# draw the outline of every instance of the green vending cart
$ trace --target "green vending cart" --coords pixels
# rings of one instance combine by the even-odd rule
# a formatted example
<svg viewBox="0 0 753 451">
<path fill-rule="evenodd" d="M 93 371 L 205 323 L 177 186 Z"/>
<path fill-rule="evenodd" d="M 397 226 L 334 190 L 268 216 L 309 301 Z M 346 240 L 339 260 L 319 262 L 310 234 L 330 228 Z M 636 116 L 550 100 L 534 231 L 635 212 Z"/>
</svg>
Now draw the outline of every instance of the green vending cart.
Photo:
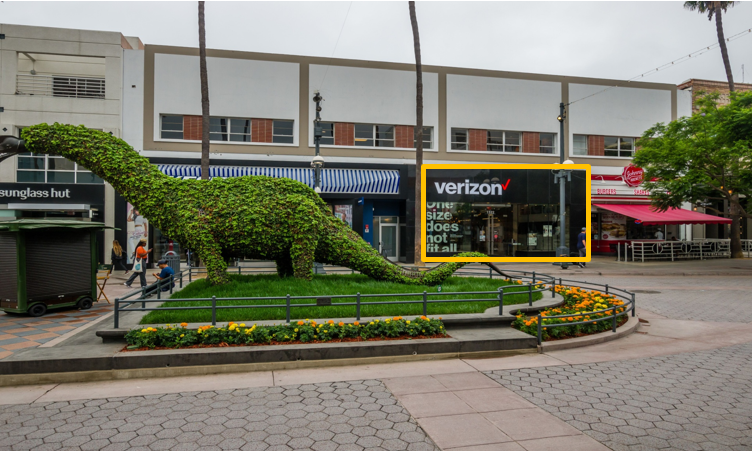
<svg viewBox="0 0 753 451">
<path fill-rule="evenodd" d="M 0 310 L 11 313 L 26 313 L 36 317 L 44 315 L 48 309 L 71 307 L 87 309 L 92 307 L 97 291 L 96 271 L 97 265 L 96 232 L 108 228 L 103 223 L 67 220 L 49 220 L 21 219 L 10 221 L 0 221 Z"/>
</svg>

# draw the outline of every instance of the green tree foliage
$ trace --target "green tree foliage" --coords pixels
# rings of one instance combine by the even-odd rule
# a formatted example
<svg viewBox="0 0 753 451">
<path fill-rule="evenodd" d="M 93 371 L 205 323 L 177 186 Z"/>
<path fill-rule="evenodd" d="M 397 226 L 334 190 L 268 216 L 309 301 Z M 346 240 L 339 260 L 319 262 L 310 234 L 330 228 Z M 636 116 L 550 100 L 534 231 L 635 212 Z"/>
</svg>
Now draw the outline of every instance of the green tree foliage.
<svg viewBox="0 0 753 451">
<path fill-rule="evenodd" d="M 701 96 L 697 101 L 701 111 L 689 117 L 684 117 L 666 124 L 660 123 L 646 131 L 637 144 L 639 148 L 632 162 L 646 170 L 644 187 L 651 192 L 652 203 L 663 211 L 671 207 L 680 207 L 683 202 L 703 205 L 708 209 L 732 218 L 731 241 L 733 257 L 742 256 L 739 225 L 742 218 L 750 218 L 751 178 L 751 92 L 732 93 L 730 105 L 717 107 L 718 93 Z M 726 212 L 717 210 L 706 205 L 709 201 L 726 200 L 731 208 Z"/>
<path fill-rule="evenodd" d="M 425 272 L 410 271 L 388 261 L 343 222 L 332 214 L 323 200 L 308 186 L 290 179 L 253 176 L 205 180 L 181 180 L 164 175 L 145 158 L 136 153 L 127 143 L 106 133 L 78 126 L 56 124 L 42 124 L 23 129 L 22 136 L 30 152 L 62 156 L 83 166 L 111 184 L 115 189 L 156 227 L 188 248 L 195 250 L 206 264 L 209 283 L 218 284 L 228 282 L 226 259 L 235 256 L 276 261 L 278 275 L 312 279 L 314 261 L 352 268 L 374 279 L 415 285 L 437 285 L 466 264 L 459 262 L 446 263 Z M 457 256 L 487 257 L 479 253 L 464 253 Z"/>
</svg>

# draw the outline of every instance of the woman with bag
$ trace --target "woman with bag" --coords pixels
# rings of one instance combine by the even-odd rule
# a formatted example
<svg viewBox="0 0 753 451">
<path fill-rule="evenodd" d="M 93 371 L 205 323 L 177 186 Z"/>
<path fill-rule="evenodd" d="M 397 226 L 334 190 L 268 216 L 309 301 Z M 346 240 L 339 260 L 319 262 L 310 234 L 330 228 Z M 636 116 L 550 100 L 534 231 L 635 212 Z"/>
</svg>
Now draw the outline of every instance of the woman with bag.
<svg viewBox="0 0 753 451">
<path fill-rule="evenodd" d="M 114 270 L 116 266 L 121 268 L 125 271 L 125 275 L 127 275 L 129 271 L 125 266 L 123 262 L 124 254 L 122 248 L 117 240 L 114 240 L 111 255 L 111 262 Z"/>
<path fill-rule="evenodd" d="M 132 270 L 133 273 L 130 278 L 123 284 L 131 288 L 131 284 L 136 277 L 140 278 L 141 287 L 146 287 L 147 283 L 145 273 L 145 265 L 148 254 L 152 252 L 152 249 L 146 250 L 147 240 L 142 238 L 139 242 L 135 252 L 135 258 Z"/>
</svg>

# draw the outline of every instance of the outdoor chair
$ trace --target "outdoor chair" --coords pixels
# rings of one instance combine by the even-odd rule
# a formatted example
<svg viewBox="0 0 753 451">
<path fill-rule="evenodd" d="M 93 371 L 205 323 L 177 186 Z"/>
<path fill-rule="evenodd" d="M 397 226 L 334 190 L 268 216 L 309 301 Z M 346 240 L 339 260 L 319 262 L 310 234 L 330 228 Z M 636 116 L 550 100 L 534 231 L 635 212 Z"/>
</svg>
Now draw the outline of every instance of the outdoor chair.
<svg viewBox="0 0 753 451">
<path fill-rule="evenodd" d="M 106 295 L 104 291 L 106 284 L 109 279 L 113 269 L 113 264 L 101 264 L 97 266 L 97 284 L 99 293 L 97 297 L 97 302 L 103 297 L 109 304 L 110 302 L 109 298 Z"/>
</svg>

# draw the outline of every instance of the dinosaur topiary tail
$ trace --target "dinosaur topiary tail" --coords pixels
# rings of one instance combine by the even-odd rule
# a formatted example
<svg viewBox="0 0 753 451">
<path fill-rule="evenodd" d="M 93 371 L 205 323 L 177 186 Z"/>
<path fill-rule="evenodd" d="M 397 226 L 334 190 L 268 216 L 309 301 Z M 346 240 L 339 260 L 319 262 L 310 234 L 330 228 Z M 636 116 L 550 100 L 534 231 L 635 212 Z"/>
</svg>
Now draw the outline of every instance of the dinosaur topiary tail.
<svg viewBox="0 0 753 451">
<path fill-rule="evenodd" d="M 315 257 L 318 262 L 348 267 L 377 280 L 416 285 L 436 285 L 441 283 L 459 269 L 468 264 L 464 262 L 448 262 L 426 271 L 412 271 L 397 265 L 384 258 L 372 247 L 342 221 L 334 216 L 328 216 L 319 239 Z M 460 257 L 477 257 L 484 258 L 488 256 L 477 252 L 469 252 L 456 255 Z"/>
</svg>

